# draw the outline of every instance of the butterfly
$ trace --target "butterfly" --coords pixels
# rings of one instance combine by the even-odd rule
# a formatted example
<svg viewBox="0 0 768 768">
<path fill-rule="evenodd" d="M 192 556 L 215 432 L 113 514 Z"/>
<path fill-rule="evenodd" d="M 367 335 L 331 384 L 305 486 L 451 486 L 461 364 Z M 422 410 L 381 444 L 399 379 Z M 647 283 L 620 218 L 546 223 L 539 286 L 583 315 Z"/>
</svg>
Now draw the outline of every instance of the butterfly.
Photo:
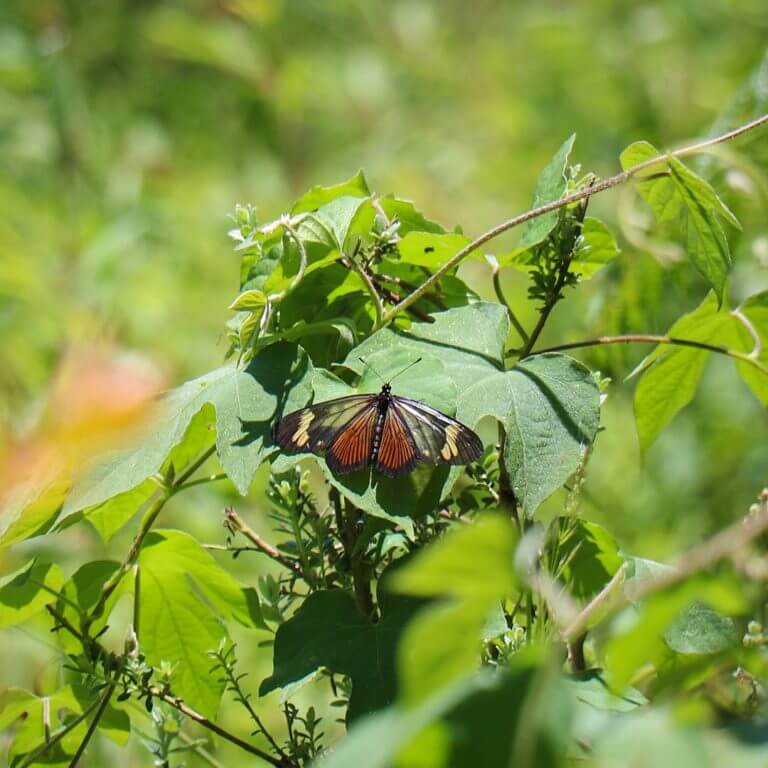
<svg viewBox="0 0 768 768">
<path fill-rule="evenodd" d="M 465 425 L 423 402 L 392 394 L 391 381 L 384 383 L 379 394 L 356 394 L 319 403 L 287 414 L 274 425 L 273 437 L 277 445 L 287 453 L 309 452 L 323 454 L 333 474 L 345 474 L 369 466 L 388 477 L 398 477 L 411 472 L 419 460 L 434 464 L 467 464 L 479 458 L 484 447 L 477 434 Z M 396 375 L 402 373 L 420 360 L 416 360 Z"/>
</svg>

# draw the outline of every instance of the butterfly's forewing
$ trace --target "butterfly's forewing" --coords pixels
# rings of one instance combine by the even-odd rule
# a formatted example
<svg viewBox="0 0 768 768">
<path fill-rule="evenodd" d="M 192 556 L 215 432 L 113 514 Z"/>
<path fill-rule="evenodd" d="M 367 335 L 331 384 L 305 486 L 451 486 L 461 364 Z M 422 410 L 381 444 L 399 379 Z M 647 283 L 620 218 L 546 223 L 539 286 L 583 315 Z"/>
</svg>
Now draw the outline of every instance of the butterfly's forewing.
<svg viewBox="0 0 768 768">
<path fill-rule="evenodd" d="M 377 456 L 376 469 L 386 475 L 393 477 L 409 473 L 413 468 L 419 458 L 415 443 L 409 432 L 408 428 L 392 403 L 388 410 L 384 422 Z"/>
<path fill-rule="evenodd" d="M 275 442 L 286 453 L 306 452 L 326 452 L 342 430 L 367 408 L 375 408 L 375 395 L 364 394 L 350 396 L 324 402 L 298 410 L 283 417 L 276 425 L 274 434 Z"/>
<path fill-rule="evenodd" d="M 345 474 L 364 467 L 369 463 L 378 413 L 375 395 L 369 405 L 363 408 L 351 421 L 347 423 L 334 439 L 326 453 L 326 461 L 330 469 L 336 474 Z"/>
<path fill-rule="evenodd" d="M 398 416 L 411 436 L 416 448 L 417 458 L 435 464 L 466 464 L 478 459 L 483 451 L 483 444 L 477 434 L 465 425 L 422 402 L 395 396 L 390 407 Z"/>
</svg>

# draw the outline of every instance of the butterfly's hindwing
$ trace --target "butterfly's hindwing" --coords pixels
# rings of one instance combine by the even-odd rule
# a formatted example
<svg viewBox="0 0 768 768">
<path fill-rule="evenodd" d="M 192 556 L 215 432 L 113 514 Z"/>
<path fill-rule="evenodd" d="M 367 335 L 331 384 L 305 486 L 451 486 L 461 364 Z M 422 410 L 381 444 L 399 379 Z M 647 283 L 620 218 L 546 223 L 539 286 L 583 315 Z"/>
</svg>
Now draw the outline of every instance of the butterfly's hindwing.
<svg viewBox="0 0 768 768">
<path fill-rule="evenodd" d="M 326 461 L 331 470 L 336 474 L 345 474 L 367 466 L 370 460 L 374 434 L 378 415 L 375 396 L 371 403 L 356 415 L 337 435 L 331 444 L 326 454 Z"/>
<path fill-rule="evenodd" d="M 376 469 L 386 475 L 393 477 L 409 473 L 413 468 L 418 459 L 418 454 L 414 440 L 396 408 L 390 403 L 384 422 L 376 462 Z"/>
<path fill-rule="evenodd" d="M 394 396 L 390 409 L 394 409 L 413 439 L 419 459 L 435 464 L 466 464 L 478 459 L 483 451 L 483 444 L 475 432 L 456 420 L 421 402 L 402 397 Z"/>
<path fill-rule="evenodd" d="M 367 407 L 375 407 L 375 395 L 354 395 L 313 405 L 288 414 L 277 423 L 274 436 L 276 444 L 286 453 L 305 452 L 323 452 L 328 449 L 342 430 L 349 424 Z"/>
</svg>

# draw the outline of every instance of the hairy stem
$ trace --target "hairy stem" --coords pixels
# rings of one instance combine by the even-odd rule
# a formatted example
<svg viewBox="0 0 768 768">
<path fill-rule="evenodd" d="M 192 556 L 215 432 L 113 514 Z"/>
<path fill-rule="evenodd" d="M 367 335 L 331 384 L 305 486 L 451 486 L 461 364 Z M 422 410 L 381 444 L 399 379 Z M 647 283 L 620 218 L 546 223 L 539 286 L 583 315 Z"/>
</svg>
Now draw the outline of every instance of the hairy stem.
<svg viewBox="0 0 768 768">
<path fill-rule="evenodd" d="M 686 339 L 661 335 L 637 334 L 608 336 L 557 345 L 538 350 L 536 354 L 556 352 L 602 345 L 640 343 L 662 344 L 688 347 L 724 355 L 745 363 L 753 367 L 762 373 L 768 376 L 768 368 L 758 360 L 750 353 L 745 353 L 722 346 Z"/>
<path fill-rule="evenodd" d="M 528 221 L 626 182 L 647 169 L 665 162 L 672 158 L 677 158 L 701 152 L 717 144 L 729 141 L 768 123 L 768 113 L 727 133 L 674 150 L 662 153 L 627 170 L 556 200 L 518 215 L 501 223 L 482 234 L 454 255 L 426 280 L 418 289 L 402 300 L 399 304 L 387 311 L 382 319 L 382 325 L 388 324 L 398 314 L 417 301 L 441 279 L 482 245 L 500 235 Z"/>
</svg>

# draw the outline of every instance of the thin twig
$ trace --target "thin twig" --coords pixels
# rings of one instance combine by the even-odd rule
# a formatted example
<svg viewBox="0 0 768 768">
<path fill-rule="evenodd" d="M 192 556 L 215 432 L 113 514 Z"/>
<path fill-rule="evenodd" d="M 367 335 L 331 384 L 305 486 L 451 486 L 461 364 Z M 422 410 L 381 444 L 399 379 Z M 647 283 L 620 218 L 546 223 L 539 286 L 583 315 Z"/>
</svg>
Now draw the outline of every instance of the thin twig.
<svg viewBox="0 0 768 768">
<path fill-rule="evenodd" d="M 85 735 L 73 757 L 68 768 L 76 768 L 101 719 L 115 689 L 115 683 L 108 685 L 99 703 L 98 707 Z"/>
<path fill-rule="evenodd" d="M 631 594 L 615 589 L 623 581 L 625 565 L 620 569 L 614 577 L 561 633 L 567 641 L 576 638 L 588 629 L 594 617 L 600 613 L 603 617 L 614 613 L 625 606 L 631 601 L 635 602 L 681 583 L 690 577 L 713 566 L 722 560 L 736 556 L 753 540 L 768 531 L 768 489 L 762 492 L 760 503 L 754 512 L 679 556 L 671 568 L 651 577 L 635 582 Z"/>
<path fill-rule="evenodd" d="M 251 754 L 256 755 L 277 768 L 293 768 L 293 763 L 285 759 L 278 758 L 232 734 L 189 706 L 181 699 L 158 687 L 151 686 L 147 689 L 152 697 L 163 701 L 176 709 L 195 722 Z"/>
<path fill-rule="evenodd" d="M 430 276 L 420 287 L 384 314 L 382 325 L 388 324 L 395 316 L 420 299 L 422 295 L 467 257 L 484 244 L 503 233 L 528 221 L 626 182 L 643 171 L 673 158 L 677 158 L 700 152 L 714 145 L 728 141 L 768 123 L 768 113 L 727 133 L 675 150 L 662 153 L 627 170 L 556 200 L 518 215 L 501 223 L 482 234 L 459 251 Z"/>
<path fill-rule="evenodd" d="M 280 552 L 276 547 L 265 540 L 249 526 L 238 514 L 233 508 L 230 507 L 225 510 L 225 518 L 228 525 L 234 530 L 238 531 L 254 544 L 255 549 L 263 553 L 289 570 L 297 576 L 302 576 L 300 565 L 293 559 Z"/>
<path fill-rule="evenodd" d="M 768 368 L 755 358 L 751 354 L 704 342 L 661 335 L 637 334 L 615 336 L 606 336 L 580 341 L 561 344 L 538 350 L 534 354 L 541 354 L 602 345 L 640 343 L 664 344 L 688 347 L 724 355 L 745 363 L 753 367 L 762 373 L 768 376 Z"/>
</svg>

